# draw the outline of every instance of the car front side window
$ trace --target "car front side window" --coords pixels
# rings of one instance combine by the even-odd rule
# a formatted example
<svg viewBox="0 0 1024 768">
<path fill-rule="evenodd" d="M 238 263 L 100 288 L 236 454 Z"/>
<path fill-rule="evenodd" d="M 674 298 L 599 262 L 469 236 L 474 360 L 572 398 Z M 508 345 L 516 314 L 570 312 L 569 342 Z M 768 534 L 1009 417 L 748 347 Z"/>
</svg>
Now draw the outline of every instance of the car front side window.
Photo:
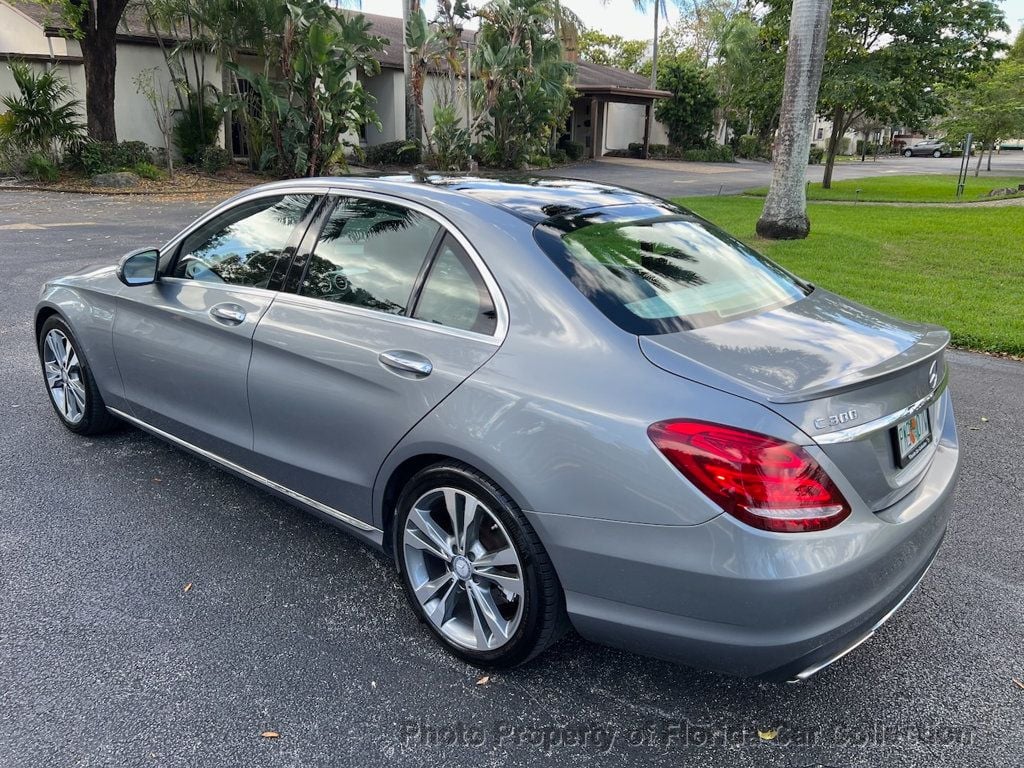
<svg viewBox="0 0 1024 768">
<path fill-rule="evenodd" d="M 342 198 L 326 220 L 299 287 L 299 294 L 324 300 L 366 308 L 397 315 L 407 315 L 412 292 L 425 259 L 431 253 L 441 226 L 431 218 L 412 210 L 392 203 L 369 199 Z"/>
<path fill-rule="evenodd" d="M 287 255 L 286 250 L 296 225 L 304 218 L 316 197 L 307 195 L 278 195 L 258 198 L 244 202 L 199 228 L 184 238 L 171 277 L 238 286 L 269 288 L 277 266 Z"/>
</svg>

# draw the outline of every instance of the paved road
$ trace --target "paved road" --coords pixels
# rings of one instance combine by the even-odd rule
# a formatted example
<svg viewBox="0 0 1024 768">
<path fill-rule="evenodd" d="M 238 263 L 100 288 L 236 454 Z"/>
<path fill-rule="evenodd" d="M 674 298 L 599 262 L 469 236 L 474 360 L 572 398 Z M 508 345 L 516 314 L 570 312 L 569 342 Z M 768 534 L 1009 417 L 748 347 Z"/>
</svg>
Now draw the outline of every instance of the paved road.
<svg viewBox="0 0 1024 768">
<path fill-rule="evenodd" d="M 533 664 L 477 686 L 479 673 L 442 653 L 412 617 L 387 563 L 343 533 L 194 458 L 132 429 L 101 438 L 81 439 L 61 429 L 46 400 L 31 338 L 31 309 L 44 278 L 114 258 L 133 246 L 161 242 L 204 206 L 93 197 L 0 193 L 0 650 L 0 765 L 4 768 L 179 766 L 575 766 L 599 756 L 598 765 L 735 766 L 1020 766 L 1024 738 L 1024 692 L 1011 678 L 1024 679 L 1024 592 L 1021 508 L 1024 497 L 1024 366 L 975 355 L 953 354 L 951 371 L 966 458 L 951 529 L 934 567 L 918 593 L 870 643 L 805 685 L 789 686 L 725 678 L 598 647 L 571 637 Z M 756 729 L 781 729 L 775 742 L 760 743 Z M 276 741 L 259 737 L 267 729 L 282 734 Z"/>
<path fill-rule="evenodd" d="M 669 161 L 605 158 L 561 169 L 542 172 L 546 175 L 566 176 L 610 183 L 643 190 L 663 197 L 727 194 L 737 193 L 752 187 L 767 186 L 771 178 L 771 165 L 765 162 L 741 161 L 734 164 L 710 163 L 682 163 Z M 925 174 L 958 174 L 960 158 L 914 158 L 892 157 L 874 161 L 837 163 L 833 177 L 838 180 L 880 175 Z M 1017 152 L 995 156 L 992 173 L 982 171 L 982 175 L 1016 175 L 1024 177 L 1024 153 Z M 823 166 L 808 166 L 807 178 L 811 181 L 821 182 Z"/>
</svg>

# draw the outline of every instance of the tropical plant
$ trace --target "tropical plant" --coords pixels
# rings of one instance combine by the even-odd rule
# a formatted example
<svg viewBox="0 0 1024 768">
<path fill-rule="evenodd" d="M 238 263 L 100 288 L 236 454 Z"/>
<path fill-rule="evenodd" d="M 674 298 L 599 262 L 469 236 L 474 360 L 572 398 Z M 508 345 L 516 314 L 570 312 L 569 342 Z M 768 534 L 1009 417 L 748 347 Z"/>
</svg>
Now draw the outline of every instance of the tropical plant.
<svg viewBox="0 0 1024 768">
<path fill-rule="evenodd" d="M 260 168 L 272 168 L 284 175 L 313 176 L 324 171 L 349 133 L 368 123 L 380 124 L 372 107 L 373 99 L 354 75 L 360 71 L 371 75 L 380 72 L 376 54 L 383 49 L 383 39 L 369 34 L 370 25 L 362 15 L 343 15 L 317 0 L 295 0 L 287 4 L 280 34 L 270 38 L 269 56 L 264 72 L 255 73 L 233 63 L 227 64 L 234 72 L 244 74 L 256 91 L 268 139 L 259 161 Z M 223 108 L 246 108 L 246 103 L 227 100 Z"/>
<path fill-rule="evenodd" d="M 554 149 L 558 129 L 564 122 L 571 108 L 573 66 L 563 60 L 561 42 L 555 34 L 555 8 L 548 0 L 494 0 L 479 11 L 482 20 L 475 59 L 474 101 L 481 118 L 488 121 L 482 124 L 480 154 L 485 163 L 508 168 L 520 168 L 532 155 L 547 154 Z"/>
<path fill-rule="evenodd" d="M 657 119 L 665 124 L 671 143 L 684 149 L 707 147 L 713 126 L 714 111 L 718 104 L 713 88 L 708 78 L 707 71 L 688 54 L 681 54 L 665 62 L 658 78 L 658 87 L 671 93 L 671 97 L 658 101 L 656 109 Z"/>
<path fill-rule="evenodd" d="M 78 117 L 80 102 L 70 98 L 73 93 L 70 86 L 54 68 L 38 72 L 23 62 L 11 62 L 10 68 L 17 92 L 3 97 L 0 102 L 7 116 L 0 123 L 0 141 L 12 148 L 43 155 L 56 165 L 64 151 L 77 145 L 83 137 L 83 127 Z"/>
<path fill-rule="evenodd" d="M 773 175 L 762 214 L 756 225 L 758 236 L 774 239 L 803 239 L 811 230 L 806 211 L 805 173 L 810 151 L 811 133 L 825 53 L 832 0 L 793 0 L 789 29 L 789 39 L 779 128 L 773 153 Z"/>
<path fill-rule="evenodd" d="M 439 171 L 454 171 L 467 169 L 471 158 L 472 141 L 469 131 L 461 125 L 461 120 L 454 105 L 435 104 L 433 111 L 433 125 L 429 134 L 433 148 L 432 163 Z"/>
<path fill-rule="evenodd" d="M 142 70 L 133 78 L 137 92 L 144 96 L 151 108 L 157 126 L 161 132 L 163 140 L 164 157 L 168 175 L 172 177 L 174 172 L 173 155 L 171 148 L 175 123 L 173 110 L 175 103 L 180 103 L 181 94 L 177 92 L 178 85 L 173 79 L 165 85 L 158 82 L 155 67 Z"/>
<path fill-rule="evenodd" d="M 606 34 L 597 30 L 587 30 L 579 36 L 579 55 L 582 60 L 638 73 L 647 53 L 648 42 L 644 40 L 628 40 L 618 35 Z"/>
</svg>

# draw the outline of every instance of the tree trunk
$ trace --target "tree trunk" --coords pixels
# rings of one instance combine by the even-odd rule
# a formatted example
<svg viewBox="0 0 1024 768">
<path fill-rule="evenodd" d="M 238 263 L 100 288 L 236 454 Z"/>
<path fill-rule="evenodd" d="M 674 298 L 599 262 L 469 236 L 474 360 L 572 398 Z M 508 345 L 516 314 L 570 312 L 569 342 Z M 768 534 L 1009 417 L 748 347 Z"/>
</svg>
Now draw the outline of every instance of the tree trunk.
<svg viewBox="0 0 1024 768">
<path fill-rule="evenodd" d="M 832 129 L 827 149 L 825 166 L 822 184 L 822 189 L 830 189 L 833 174 L 836 155 L 846 127 L 845 123 L 846 117 L 845 109 L 841 106 L 836 106 L 832 116 Z"/>
<path fill-rule="evenodd" d="M 417 102 L 413 80 L 413 66 L 409 49 L 405 42 L 405 31 L 409 19 L 418 12 L 420 5 L 420 0 L 402 0 L 403 16 L 402 34 L 403 46 L 403 64 L 405 88 L 405 137 L 407 141 L 414 141 L 418 143 L 422 140 L 423 127 L 420 120 L 420 106 Z"/>
<path fill-rule="evenodd" d="M 654 0 L 654 36 L 652 46 L 652 64 L 651 89 L 657 89 L 658 42 L 659 32 L 659 9 L 663 0 Z M 654 119 L 654 107 L 653 102 L 651 107 L 647 112 L 646 117 L 645 136 L 647 137 L 644 148 L 644 159 L 649 159 L 649 152 L 650 136 L 652 135 Z"/>
<path fill-rule="evenodd" d="M 116 26 L 112 26 L 108 29 L 101 28 L 87 31 L 80 41 L 85 78 L 85 96 L 87 131 L 89 138 L 96 141 L 113 142 L 117 141 L 115 115 Z"/>
<path fill-rule="evenodd" d="M 986 168 L 988 172 L 991 172 L 992 168 L 991 166 L 992 156 L 994 148 L 994 140 L 989 146 L 988 156 L 987 161 Z"/>
<path fill-rule="evenodd" d="M 789 42 L 779 129 L 773 153 L 773 176 L 763 211 L 756 228 L 759 236 L 774 239 L 797 239 L 806 237 L 811 228 L 806 212 L 806 170 L 811 140 L 811 131 L 822 73 L 832 0 L 794 0 L 789 33 Z"/>
<path fill-rule="evenodd" d="M 979 176 L 981 164 L 985 154 L 985 146 L 983 142 L 981 144 L 981 148 L 978 154 L 974 175 L 976 178 Z"/>
</svg>

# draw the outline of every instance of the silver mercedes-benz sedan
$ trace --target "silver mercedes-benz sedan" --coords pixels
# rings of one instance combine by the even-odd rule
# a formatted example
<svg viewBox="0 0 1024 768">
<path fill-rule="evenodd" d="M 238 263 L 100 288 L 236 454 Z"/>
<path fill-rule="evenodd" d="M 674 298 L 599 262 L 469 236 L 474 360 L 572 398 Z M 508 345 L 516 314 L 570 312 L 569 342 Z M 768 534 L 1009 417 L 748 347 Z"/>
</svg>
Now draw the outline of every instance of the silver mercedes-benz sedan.
<svg viewBox="0 0 1024 768">
<path fill-rule="evenodd" d="M 946 330 L 890 318 L 799 279 L 686 209 L 634 191 L 564 179 L 508 182 L 462 177 L 313 179 L 263 185 L 224 202 L 162 247 L 132 251 L 118 263 L 54 280 L 44 286 L 34 323 L 48 396 L 67 429 L 92 435 L 127 421 L 335 522 L 393 557 L 412 608 L 437 640 L 463 660 L 486 667 L 509 667 L 537 656 L 571 627 L 592 640 L 727 673 L 803 680 L 865 641 L 909 595 L 931 564 L 944 534 L 958 468 L 958 441 L 947 384 Z"/>
</svg>

